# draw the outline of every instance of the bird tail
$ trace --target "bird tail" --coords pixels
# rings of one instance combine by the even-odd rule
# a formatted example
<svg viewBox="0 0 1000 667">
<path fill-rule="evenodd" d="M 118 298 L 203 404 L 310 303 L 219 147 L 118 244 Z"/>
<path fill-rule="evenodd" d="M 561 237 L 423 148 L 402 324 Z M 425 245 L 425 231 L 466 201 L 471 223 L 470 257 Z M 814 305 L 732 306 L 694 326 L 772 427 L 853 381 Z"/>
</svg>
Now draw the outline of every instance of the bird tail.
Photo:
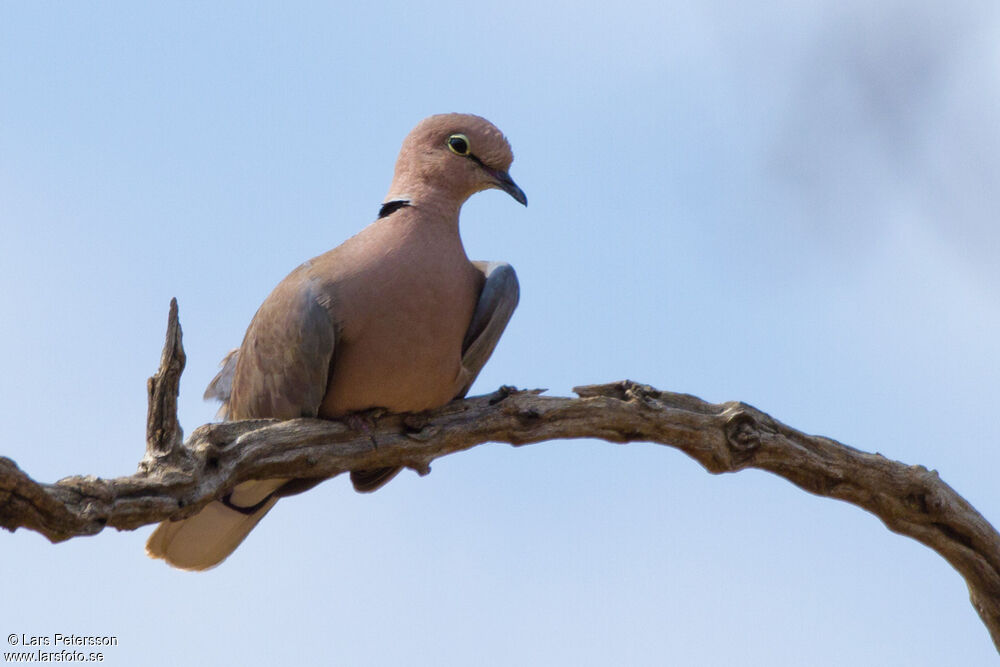
<svg viewBox="0 0 1000 667">
<path fill-rule="evenodd" d="M 206 570 L 219 564 L 231 554 L 279 499 L 275 492 L 287 480 L 264 480 L 242 483 L 223 501 L 213 501 L 195 515 L 179 521 L 163 521 L 150 536 L 146 545 L 147 554 L 154 558 L 161 558 L 174 567 L 187 570 Z"/>
</svg>

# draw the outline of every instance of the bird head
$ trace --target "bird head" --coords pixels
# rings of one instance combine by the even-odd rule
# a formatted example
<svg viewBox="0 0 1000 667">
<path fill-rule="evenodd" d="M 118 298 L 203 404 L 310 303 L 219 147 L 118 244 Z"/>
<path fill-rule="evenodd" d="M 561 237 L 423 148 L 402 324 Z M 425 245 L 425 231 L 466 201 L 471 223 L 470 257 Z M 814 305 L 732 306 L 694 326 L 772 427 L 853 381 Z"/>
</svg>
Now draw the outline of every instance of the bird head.
<svg viewBox="0 0 1000 667">
<path fill-rule="evenodd" d="M 394 181 L 387 200 L 412 200 L 416 203 L 422 196 L 445 196 L 455 200 L 459 205 L 474 193 L 492 188 L 506 192 L 523 205 L 527 205 L 527 197 L 511 178 L 508 172 L 513 156 L 509 143 L 498 128 L 484 118 L 466 114 L 441 114 L 428 117 L 419 123 L 404 140 L 396 165 Z"/>
</svg>

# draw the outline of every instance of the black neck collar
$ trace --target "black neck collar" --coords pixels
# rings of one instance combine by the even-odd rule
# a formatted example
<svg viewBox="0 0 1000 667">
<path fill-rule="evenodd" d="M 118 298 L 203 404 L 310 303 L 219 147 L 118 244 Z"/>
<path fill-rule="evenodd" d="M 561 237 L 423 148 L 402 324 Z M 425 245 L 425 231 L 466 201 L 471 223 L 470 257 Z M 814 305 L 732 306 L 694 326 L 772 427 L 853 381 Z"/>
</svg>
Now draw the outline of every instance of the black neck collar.
<svg viewBox="0 0 1000 667">
<path fill-rule="evenodd" d="M 387 217 L 396 211 L 404 207 L 410 206 L 410 200 L 406 199 L 400 199 L 396 200 L 391 200 L 386 202 L 381 205 L 378 215 L 379 219 Z"/>
</svg>

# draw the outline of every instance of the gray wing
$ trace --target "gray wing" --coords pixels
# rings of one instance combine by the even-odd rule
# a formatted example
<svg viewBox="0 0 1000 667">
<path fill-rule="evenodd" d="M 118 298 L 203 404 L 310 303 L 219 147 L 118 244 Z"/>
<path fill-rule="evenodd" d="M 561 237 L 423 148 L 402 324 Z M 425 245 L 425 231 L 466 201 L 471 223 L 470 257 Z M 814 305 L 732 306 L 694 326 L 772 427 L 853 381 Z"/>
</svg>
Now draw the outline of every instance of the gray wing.
<svg viewBox="0 0 1000 667">
<path fill-rule="evenodd" d="M 332 302 L 328 295 L 319 294 L 305 264 L 291 274 L 269 295 L 253 318 L 240 348 L 229 353 L 222 362 L 222 368 L 205 391 L 205 399 L 216 398 L 224 402 L 219 414 L 228 419 L 315 417 L 325 395 L 336 342 L 336 327 L 326 304 Z"/>
<path fill-rule="evenodd" d="M 486 262 L 478 261 L 473 263 L 484 275 L 485 281 L 462 346 L 462 363 L 470 375 L 469 381 L 454 398 L 464 398 L 494 350 L 519 300 L 519 287 L 515 271 L 509 264 L 501 262 Z M 368 470 L 351 471 L 351 479 L 356 492 L 374 492 L 394 477 L 401 469 L 392 467 Z"/>
<path fill-rule="evenodd" d="M 519 286 L 516 274 L 512 266 L 503 262 L 486 262 L 478 261 L 473 264 L 483 273 L 486 279 L 470 325 L 463 342 L 462 353 L 462 364 L 470 372 L 470 380 L 455 398 L 461 398 L 465 396 L 493 352 L 519 301 Z"/>
<path fill-rule="evenodd" d="M 228 411 L 231 419 L 315 417 L 326 393 L 336 340 L 336 328 L 326 304 L 331 302 L 329 295 L 320 294 L 304 266 L 289 275 L 268 297 L 253 318 L 240 349 L 234 373 Z"/>
</svg>

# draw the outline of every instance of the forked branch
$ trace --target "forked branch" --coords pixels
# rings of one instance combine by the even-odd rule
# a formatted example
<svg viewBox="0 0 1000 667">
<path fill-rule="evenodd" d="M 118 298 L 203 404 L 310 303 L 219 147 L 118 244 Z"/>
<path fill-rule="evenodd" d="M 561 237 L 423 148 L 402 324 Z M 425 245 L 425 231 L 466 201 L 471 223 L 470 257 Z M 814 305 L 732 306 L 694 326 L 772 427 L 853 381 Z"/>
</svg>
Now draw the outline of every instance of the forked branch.
<svg viewBox="0 0 1000 667">
<path fill-rule="evenodd" d="M 806 435 L 741 402 L 711 404 L 689 395 L 666 392 L 629 381 L 575 388 L 578 398 L 540 396 L 541 391 L 519 391 L 505 386 L 493 394 L 459 401 L 426 413 L 381 416 L 371 433 L 360 433 L 339 422 L 307 419 L 228 422 L 201 426 L 183 443 L 176 417 L 177 386 L 184 361 L 176 304 L 172 303 L 167 339 L 159 371 L 149 383 L 150 404 L 146 454 L 136 475 L 111 479 L 75 476 L 50 484 L 36 483 L 9 459 L 0 457 L 0 525 L 11 531 L 23 527 L 40 532 L 53 542 L 100 532 L 107 525 L 123 530 L 193 514 L 244 480 L 274 478 L 326 478 L 355 469 L 405 465 L 425 475 L 434 459 L 492 441 L 522 445 L 557 439 L 595 438 L 618 443 L 641 441 L 667 445 L 683 451 L 714 474 L 758 467 L 783 477 L 808 492 L 852 503 L 878 516 L 890 530 L 913 538 L 938 552 L 967 580 L 972 602 L 1000 651 L 1000 535 L 984 518 L 933 471 L 858 450 L 824 437 Z"/>
</svg>

